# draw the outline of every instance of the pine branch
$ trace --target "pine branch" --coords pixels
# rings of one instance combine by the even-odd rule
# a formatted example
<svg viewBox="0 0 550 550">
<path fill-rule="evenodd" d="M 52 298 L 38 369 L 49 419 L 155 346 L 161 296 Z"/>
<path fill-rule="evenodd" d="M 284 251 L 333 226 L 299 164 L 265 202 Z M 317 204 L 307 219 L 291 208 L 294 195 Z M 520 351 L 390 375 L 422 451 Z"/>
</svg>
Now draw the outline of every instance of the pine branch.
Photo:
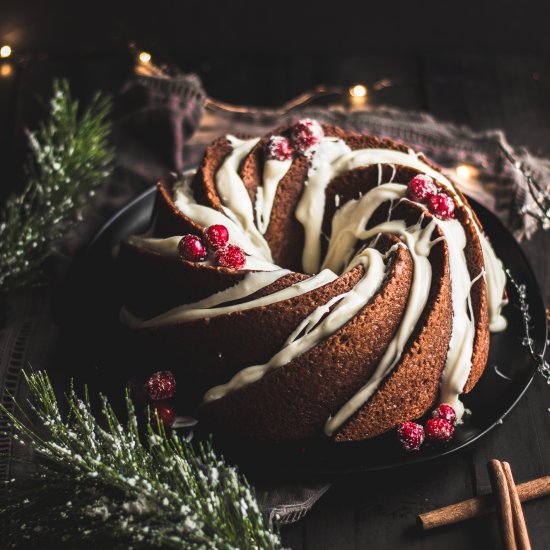
<svg viewBox="0 0 550 550">
<path fill-rule="evenodd" d="M 108 120 L 111 110 L 111 102 L 97 93 L 79 117 L 78 101 L 72 99 L 67 81 L 55 81 L 48 120 L 35 132 L 27 132 L 30 151 L 24 170 L 27 184 L 21 193 L 9 197 L 0 215 L 0 290 L 9 290 L 42 284 L 44 275 L 43 263 L 53 252 L 56 243 L 79 217 L 82 208 L 93 194 L 93 190 L 107 178 L 111 172 L 114 155 L 109 143 L 111 128 Z"/>
<path fill-rule="evenodd" d="M 35 451 L 45 459 L 37 480 L 27 489 L 12 485 L 0 503 L 0 522 L 10 526 L 4 536 L 5 548 L 42 548 L 55 541 L 57 547 L 77 548 L 98 547 L 99 540 L 113 548 L 148 548 L 152 546 L 192 549 L 207 548 L 222 549 L 276 549 L 281 547 L 277 534 L 270 530 L 258 507 L 253 491 L 244 478 L 215 454 L 209 442 L 194 446 L 175 432 L 167 433 L 158 418 L 156 423 L 147 422 L 144 435 L 140 435 L 136 414 L 130 398 L 126 395 L 128 423 L 121 423 L 106 399 L 102 397 L 102 424 L 95 418 L 86 392 L 82 401 L 72 389 L 67 397 L 70 413 L 63 419 L 47 373 L 40 372 L 25 376 L 31 395 L 28 404 L 49 437 L 42 438 L 36 430 L 0 405 L 0 409 L 16 430 L 15 440 L 32 444 Z"/>
</svg>

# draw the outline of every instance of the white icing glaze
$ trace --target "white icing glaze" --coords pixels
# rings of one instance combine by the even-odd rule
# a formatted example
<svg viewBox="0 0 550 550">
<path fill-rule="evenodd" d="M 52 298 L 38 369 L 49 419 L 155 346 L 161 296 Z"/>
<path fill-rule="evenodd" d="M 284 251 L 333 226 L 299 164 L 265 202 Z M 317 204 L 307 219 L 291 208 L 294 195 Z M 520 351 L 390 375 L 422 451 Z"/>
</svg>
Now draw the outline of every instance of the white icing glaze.
<svg viewBox="0 0 550 550">
<path fill-rule="evenodd" d="M 292 159 L 286 160 L 277 160 L 266 160 L 264 164 L 263 175 L 263 185 L 257 188 L 256 202 L 255 206 L 258 230 L 263 234 L 266 232 L 270 221 L 271 212 L 279 183 L 288 171 L 292 163 Z"/>
<path fill-rule="evenodd" d="M 203 398 L 206 402 L 218 399 L 230 392 L 260 379 L 269 371 L 285 365 L 312 348 L 325 338 L 332 334 L 344 325 L 360 311 L 368 302 L 380 286 L 383 280 L 385 271 L 384 258 L 379 252 L 373 249 L 365 249 L 350 263 L 349 270 L 360 264 L 364 266 L 365 272 L 363 276 L 354 288 L 348 292 L 332 298 L 329 302 L 319 307 L 307 317 L 301 323 L 288 339 L 284 347 L 266 364 L 253 366 L 243 369 L 238 373 L 227 383 L 210 389 Z"/>
<path fill-rule="evenodd" d="M 353 253 L 358 234 L 364 229 L 368 221 L 376 209 L 384 202 L 403 198 L 406 193 L 406 186 L 398 184 L 385 184 L 374 188 L 358 200 L 351 200 L 345 203 L 334 215 L 332 221 L 332 230 L 327 252 L 322 267 L 330 269 L 336 273 L 340 273 Z"/>
<path fill-rule="evenodd" d="M 236 218 L 230 219 L 227 215 L 212 208 L 196 203 L 190 187 L 192 178 L 192 174 L 186 174 L 174 185 L 174 202 L 177 208 L 186 216 L 202 227 L 209 227 L 210 225 L 221 224 L 226 226 L 229 232 L 231 243 L 241 247 L 247 254 L 262 258 L 267 261 L 272 262 L 271 253 L 267 244 L 260 234 L 261 241 L 253 237 L 248 231 L 244 230 Z"/>
<path fill-rule="evenodd" d="M 331 270 L 324 270 L 315 276 L 309 278 L 266 296 L 242 303 L 219 307 L 214 307 L 220 304 L 236 301 L 246 297 L 274 282 L 281 277 L 289 273 L 288 269 L 266 272 L 250 272 L 236 285 L 213 295 L 196 303 L 181 305 L 149 320 L 141 320 L 131 315 L 127 310 L 123 309 L 121 313 L 121 321 L 132 327 L 144 328 L 168 325 L 205 318 L 210 318 L 239 311 L 243 311 L 272 304 L 280 301 L 287 300 L 306 293 L 331 282 L 338 278 Z"/>
<path fill-rule="evenodd" d="M 483 252 L 485 268 L 484 273 L 484 278 L 486 283 L 489 320 L 489 327 L 491 332 L 499 332 L 504 330 L 507 326 L 507 322 L 505 318 L 501 313 L 502 307 L 505 303 L 503 294 L 506 283 L 506 275 L 504 271 L 502 263 L 497 257 L 485 234 L 479 233 L 481 245 Z"/>
<path fill-rule="evenodd" d="M 295 216 L 304 227 L 305 239 L 302 260 L 303 270 L 308 273 L 315 273 L 319 270 L 320 260 L 320 241 L 321 229 L 325 205 L 325 187 L 339 173 L 334 170 L 338 160 L 349 151 L 349 147 L 341 140 L 330 138 L 324 138 L 316 148 L 311 159 L 311 163 L 301 198 L 296 209 Z"/>
<path fill-rule="evenodd" d="M 430 289 L 432 274 L 431 266 L 428 257 L 431 246 L 431 236 L 436 223 L 432 221 L 425 228 L 421 227 L 422 217 L 416 225 L 407 227 L 403 220 L 395 220 L 387 221 L 369 230 L 358 230 L 355 237 L 359 240 L 364 240 L 379 233 L 388 233 L 400 236 L 407 246 L 413 261 L 413 275 L 408 300 L 402 320 L 394 336 L 369 381 L 325 423 L 325 434 L 330 436 L 345 422 L 366 403 L 381 383 L 393 369 L 400 359 L 406 344 L 416 325 L 425 307 Z"/>
<path fill-rule="evenodd" d="M 182 236 L 174 236 L 160 239 L 160 238 L 147 237 L 134 235 L 128 238 L 128 243 L 134 246 L 153 252 L 157 253 L 165 257 L 173 258 L 175 259 L 179 257 L 178 250 L 178 244 L 182 238 Z"/>
<path fill-rule="evenodd" d="M 471 370 L 473 346 L 475 334 L 475 319 L 471 308 L 470 293 L 472 282 L 470 277 L 464 252 L 466 244 L 466 236 L 463 228 L 459 221 L 455 220 L 444 221 L 436 219 L 436 222 L 444 234 L 448 248 L 451 283 L 453 315 L 452 331 L 445 365 L 441 378 L 439 401 L 450 405 L 454 408 L 458 421 L 462 418 L 464 407 L 460 400 L 459 396 L 463 391 Z"/>
<path fill-rule="evenodd" d="M 503 330 L 507 324 L 500 312 L 503 304 L 503 296 L 506 279 L 501 263 L 496 256 L 486 237 L 476 222 L 470 208 L 456 193 L 454 186 L 448 178 L 419 159 L 420 154 L 416 154 L 411 148 L 407 153 L 388 149 L 365 149 L 352 151 L 343 141 L 332 138 L 324 138 L 316 149 L 312 159 L 305 190 L 296 211 L 296 218 L 304 225 L 305 239 L 303 255 L 303 266 L 305 271 L 313 273 L 318 270 L 320 259 L 320 231 L 325 205 L 325 187 L 339 174 L 357 168 L 374 164 L 400 165 L 416 169 L 432 177 L 452 194 L 458 204 L 465 207 L 480 239 L 485 265 L 490 328 L 491 331 Z"/>
<path fill-rule="evenodd" d="M 137 236 L 132 236 L 128 238 L 128 242 L 133 245 L 159 254 L 163 256 L 175 259 L 179 258 L 178 245 L 183 236 L 174 236 L 162 239 Z M 245 269 L 252 271 L 271 271 L 280 270 L 281 268 L 275 264 L 265 260 L 256 256 L 246 255 Z M 208 260 L 200 263 L 203 265 L 213 265 L 212 261 Z"/>
</svg>

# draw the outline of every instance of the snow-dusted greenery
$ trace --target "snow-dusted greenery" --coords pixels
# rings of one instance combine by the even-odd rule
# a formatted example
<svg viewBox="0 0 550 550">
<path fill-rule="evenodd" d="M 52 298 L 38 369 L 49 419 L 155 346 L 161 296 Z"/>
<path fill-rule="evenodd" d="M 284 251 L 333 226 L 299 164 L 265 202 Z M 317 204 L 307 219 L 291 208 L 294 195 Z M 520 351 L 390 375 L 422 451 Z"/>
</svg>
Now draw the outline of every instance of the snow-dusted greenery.
<svg viewBox="0 0 550 550">
<path fill-rule="evenodd" d="M 67 394 L 68 412 L 64 419 L 47 373 L 37 372 L 25 376 L 31 395 L 28 403 L 37 420 L 36 429 L 20 407 L 16 416 L 0 405 L 1 409 L 15 429 L 14 443 L 30 444 L 44 460 L 34 482 L 25 488 L 11 482 L 0 504 L 0 523 L 10 527 L 3 531 L 3 548 L 43 548 L 55 543 L 57 548 L 147 548 L 153 546 L 192 549 L 280 549 L 279 537 L 268 525 L 257 504 L 253 491 L 244 478 L 215 454 L 209 443 L 192 444 L 174 431 L 168 433 L 160 421 L 149 422 L 140 430 L 132 402 L 126 394 L 127 422 L 121 422 L 105 398 L 101 397 L 101 419 L 94 417 L 87 390 L 81 400 L 73 389 Z"/>
<path fill-rule="evenodd" d="M 88 106 L 80 113 L 78 102 L 72 99 L 67 81 L 55 81 L 48 119 L 34 132 L 27 132 L 30 151 L 24 170 L 26 183 L 22 193 L 11 195 L 0 213 L 0 290 L 9 290 L 43 283 L 43 263 L 53 253 L 55 244 L 79 217 L 81 208 L 87 203 L 95 187 L 102 183 L 111 172 L 114 155 L 109 143 L 111 125 L 108 119 L 111 111 L 111 102 L 97 93 Z"/>
</svg>

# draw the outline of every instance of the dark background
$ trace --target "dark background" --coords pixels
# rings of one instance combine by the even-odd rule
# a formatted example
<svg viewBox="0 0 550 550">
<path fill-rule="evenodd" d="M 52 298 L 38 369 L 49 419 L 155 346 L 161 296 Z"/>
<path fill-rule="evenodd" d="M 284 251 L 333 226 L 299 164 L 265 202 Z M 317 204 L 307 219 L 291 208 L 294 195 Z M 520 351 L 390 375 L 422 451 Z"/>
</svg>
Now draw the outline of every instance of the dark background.
<svg viewBox="0 0 550 550">
<path fill-rule="evenodd" d="M 119 3 L 87 3 L 63 1 L 32 2 L 16 1 L 0 3 L 0 44 L 9 43 L 20 61 L 9 76 L 0 77 L 0 198 L 21 184 L 20 168 L 25 149 L 24 128 L 35 125 L 44 110 L 36 98 L 49 96 L 52 77 L 69 76 L 75 95 L 85 100 L 98 88 L 115 94 L 130 75 L 132 60 L 127 47 L 129 40 L 153 54 L 155 60 L 198 72 L 210 96 L 230 103 L 275 106 L 318 84 L 347 86 L 359 82 L 370 85 L 369 105 L 383 104 L 429 112 L 438 118 L 480 129 L 503 128 L 510 142 L 540 155 L 550 155 L 550 44 L 546 3 L 490 0 L 473 2 L 411 1 L 268 2 L 236 0 L 220 3 L 193 0 L 184 2 Z M 494 517 L 421 535 L 414 526 L 414 517 L 419 512 L 490 491 L 485 464 L 492 457 L 511 461 L 518 482 L 550 473 L 550 391 L 540 376 L 505 423 L 468 451 L 433 464 L 339 483 L 313 510 L 306 519 L 284 530 L 285 543 L 295 549 L 384 548 L 453 549 L 494 548 L 500 543 Z M 530 258 L 547 302 L 550 295 L 549 237 L 540 232 L 523 247 Z M 549 501 L 544 499 L 524 506 L 534 548 L 550 548 Z M 376 92 L 372 84 L 389 77 L 392 86 Z"/>
</svg>

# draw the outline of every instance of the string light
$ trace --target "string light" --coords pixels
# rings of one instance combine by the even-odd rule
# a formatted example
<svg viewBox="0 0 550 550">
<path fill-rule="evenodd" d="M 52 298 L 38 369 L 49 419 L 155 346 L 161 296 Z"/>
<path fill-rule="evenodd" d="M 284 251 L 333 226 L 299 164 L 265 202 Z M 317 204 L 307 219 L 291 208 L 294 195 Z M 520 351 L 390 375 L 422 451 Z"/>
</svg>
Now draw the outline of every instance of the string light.
<svg viewBox="0 0 550 550">
<path fill-rule="evenodd" d="M 366 86 L 359 84 L 350 87 L 349 91 L 349 95 L 354 98 L 362 98 L 366 97 L 368 92 Z"/>
<path fill-rule="evenodd" d="M 455 167 L 455 171 L 456 175 L 461 178 L 466 179 L 474 179 L 478 176 L 479 172 L 474 166 L 466 164 L 461 164 Z"/>
<path fill-rule="evenodd" d="M 357 84 L 351 87 L 348 90 L 350 102 L 352 109 L 365 109 L 367 102 L 367 94 L 368 92 L 366 86 L 361 84 Z"/>
<path fill-rule="evenodd" d="M 11 56 L 12 50 L 10 46 L 8 45 L 4 45 L 0 47 L 0 57 L 3 58 L 7 58 Z"/>
<path fill-rule="evenodd" d="M 151 54 L 145 51 L 141 51 L 143 52 L 140 52 L 138 57 L 139 57 L 140 62 L 145 63 L 149 63 L 151 60 Z"/>
<path fill-rule="evenodd" d="M 3 77 L 8 77 L 12 74 L 13 70 L 12 65 L 8 63 L 5 63 L 0 66 L 0 76 Z"/>
</svg>

